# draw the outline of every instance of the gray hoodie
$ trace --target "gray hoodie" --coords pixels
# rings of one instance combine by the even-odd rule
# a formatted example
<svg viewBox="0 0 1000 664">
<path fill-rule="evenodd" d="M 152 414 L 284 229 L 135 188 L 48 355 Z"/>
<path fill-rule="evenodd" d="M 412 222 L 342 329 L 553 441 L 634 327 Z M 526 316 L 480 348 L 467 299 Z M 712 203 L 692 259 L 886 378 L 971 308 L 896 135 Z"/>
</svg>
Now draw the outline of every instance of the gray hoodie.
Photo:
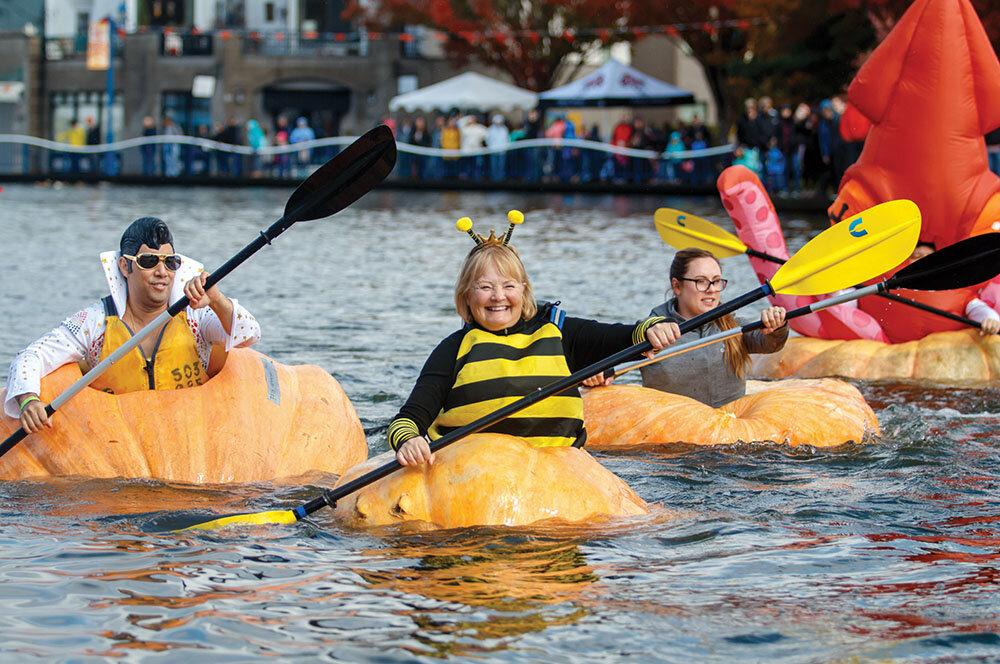
<svg viewBox="0 0 1000 664">
<path fill-rule="evenodd" d="M 720 342 L 699 348 L 641 369 L 643 386 L 666 392 L 685 395 L 715 408 L 745 395 L 746 381 L 736 375 L 725 361 L 725 343 Z M 743 344 L 749 353 L 766 354 L 776 352 L 784 346 L 788 336 L 787 325 L 769 335 L 757 330 L 742 335 Z M 680 324 L 686 320 L 677 311 L 676 298 L 653 309 L 652 314 Z M 720 332 L 718 326 L 713 321 L 684 334 L 676 343 L 686 343 Z"/>
</svg>

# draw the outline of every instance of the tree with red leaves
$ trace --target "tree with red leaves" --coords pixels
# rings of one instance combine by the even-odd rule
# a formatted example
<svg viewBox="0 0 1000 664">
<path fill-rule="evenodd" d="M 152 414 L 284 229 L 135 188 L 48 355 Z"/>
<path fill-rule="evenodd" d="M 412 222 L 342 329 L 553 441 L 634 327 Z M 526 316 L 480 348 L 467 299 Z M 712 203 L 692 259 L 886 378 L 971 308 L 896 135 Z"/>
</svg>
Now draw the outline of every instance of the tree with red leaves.
<svg viewBox="0 0 1000 664">
<path fill-rule="evenodd" d="M 484 65 L 506 72 L 517 86 L 536 91 L 549 90 L 556 82 L 570 77 L 589 53 L 614 42 L 634 39 L 634 35 L 606 28 L 625 24 L 632 2 L 620 0 L 379 0 L 374 6 L 351 0 L 345 12 L 347 18 L 357 19 L 370 28 L 385 30 L 398 29 L 405 25 L 422 25 L 441 32 L 445 55 L 456 65 L 463 66 L 473 59 Z M 579 35 L 581 26 L 602 29 Z"/>
<path fill-rule="evenodd" d="M 913 0 L 832 0 L 830 8 L 834 11 L 862 11 L 868 19 L 876 35 L 877 40 L 881 42 L 888 34 L 902 15 L 911 4 Z M 992 44 L 1000 44 L 1000 8 L 995 0 L 971 0 L 971 4 L 976 11 L 985 28 Z"/>
</svg>

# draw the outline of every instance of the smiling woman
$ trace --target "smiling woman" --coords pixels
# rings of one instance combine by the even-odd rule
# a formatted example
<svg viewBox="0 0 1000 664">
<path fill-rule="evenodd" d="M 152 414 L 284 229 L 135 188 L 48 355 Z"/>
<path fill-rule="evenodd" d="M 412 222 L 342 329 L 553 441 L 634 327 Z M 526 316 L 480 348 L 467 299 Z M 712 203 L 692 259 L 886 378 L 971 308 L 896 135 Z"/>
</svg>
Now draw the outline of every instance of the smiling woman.
<svg viewBox="0 0 1000 664">
<path fill-rule="evenodd" d="M 782 349 L 788 336 L 784 307 L 771 306 L 763 311 L 760 318 L 765 328 L 727 339 L 723 346 L 708 346 L 690 352 L 670 364 L 661 363 L 642 368 L 643 385 L 661 391 L 687 396 L 715 408 L 746 395 L 746 376 L 751 363 L 750 353 L 772 353 Z M 699 249 L 684 249 L 677 253 L 671 265 L 668 301 L 652 310 L 652 314 L 679 323 L 715 309 L 721 302 L 721 295 L 728 282 L 722 276 L 720 264 L 710 252 Z M 687 333 L 681 339 L 689 341 L 741 325 L 732 313 Z"/>
<path fill-rule="evenodd" d="M 429 357 L 407 401 L 388 427 L 388 440 L 401 466 L 434 463 L 428 443 L 605 357 L 647 339 L 659 350 L 680 336 L 676 323 L 663 323 L 663 316 L 652 316 L 634 325 L 602 323 L 569 317 L 553 303 L 536 303 L 528 275 L 516 250 L 507 244 L 513 228 L 524 219 L 516 210 L 507 215 L 512 225 L 500 239 L 491 232 L 487 239 L 471 231 L 471 221 L 463 217 L 456 227 L 471 234 L 476 244 L 466 258 L 455 285 L 454 302 L 464 326 L 441 342 Z M 534 447 L 582 446 L 586 439 L 582 402 L 577 388 L 537 403 L 483 431 L 518 436 Z"/>
</svg>

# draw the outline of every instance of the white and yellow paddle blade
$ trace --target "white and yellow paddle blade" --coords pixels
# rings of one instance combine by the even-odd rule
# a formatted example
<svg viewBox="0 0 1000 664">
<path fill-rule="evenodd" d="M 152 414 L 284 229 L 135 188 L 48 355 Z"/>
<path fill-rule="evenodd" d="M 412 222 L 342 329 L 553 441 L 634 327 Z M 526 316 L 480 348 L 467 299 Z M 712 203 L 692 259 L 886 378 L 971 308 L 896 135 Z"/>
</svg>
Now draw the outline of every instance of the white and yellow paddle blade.
<svg viewBox="0 0 1000 664">
<path fill-rule="evenodd" d="M 834 292 L 880 275 L 898 265 L 911 255 L 919 238 L 921 219 L 919 208 L 910 200 L 900 199 L 877 205 L 836 224 L 811 240 L 791 257 L 770 280 L 774 292 L 793 295 L 816 295 Z"/>
<path fill-rule="evenodd" d="M 666 208 L 658 208 L 654 214 L 654 223 L 661 238 L 665 243 L 677 249 L 696 248 L 711 252 L 715 257 L 721 259 L 744 254 L 748 248 L 737 237 L 709 221 L 676 209 Z"/>
<path fill-rule="evenodd" d="M 212 530 L 235 526 L 258 525 L 285 525 L 297 523 L 298 519 L 292 510 L 274 510 L 264 512 L 249 514 L 231 515 L 180 529 L 178 532 L 193 530 Z"/>
</svg>

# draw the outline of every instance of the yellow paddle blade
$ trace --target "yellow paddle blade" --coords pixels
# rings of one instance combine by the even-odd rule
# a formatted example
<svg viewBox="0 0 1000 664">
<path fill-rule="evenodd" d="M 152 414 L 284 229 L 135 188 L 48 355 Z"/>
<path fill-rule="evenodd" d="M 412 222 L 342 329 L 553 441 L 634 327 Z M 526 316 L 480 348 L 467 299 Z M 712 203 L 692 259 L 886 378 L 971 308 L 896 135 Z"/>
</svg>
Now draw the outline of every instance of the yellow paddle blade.
<svg viewBox="0 0 1000 664">
<path fill-rule="evenodd" d="M 227 516 L 184 528 L 177 532 L 192 530 L 212 530 L 231 526 L 250 525 L 284 525 L 297 523 L 298 519 L 292 510 L 275 510 L 265 512 Z"/>
<path fill-rule="evenodd" d="M 811 240 L 790 258 L 769 281 L 776 292 L 794 295 L 816 295 L 834 292 L 877 276 L 898 265 L 911 255 L 919 238 L 921 215 L 918 206 L 910 200 L 900 199 L 877 205 L 836 224 Z"/>
<path fill-rule="evenodd" d="M 715 257 L 721 259 L 744 254 L 748 248 L 737 237 L 711 222 L 696 216 L 670 208 L 658 208 L 654 214 L 654 222 L 658 232 L 665 243 L 677 249 L 696 248 L 711 252 Z"/>
</svg>

